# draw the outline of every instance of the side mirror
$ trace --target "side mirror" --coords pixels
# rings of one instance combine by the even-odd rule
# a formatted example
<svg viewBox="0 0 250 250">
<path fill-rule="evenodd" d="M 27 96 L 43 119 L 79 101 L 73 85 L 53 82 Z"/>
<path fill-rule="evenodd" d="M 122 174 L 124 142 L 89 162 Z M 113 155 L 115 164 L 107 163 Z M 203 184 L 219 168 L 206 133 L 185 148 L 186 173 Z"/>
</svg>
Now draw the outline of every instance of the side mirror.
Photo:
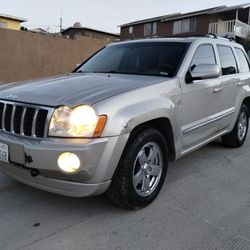
<svg viewBox="0 0 250 250">
<path fill-rule="evenodd" d="M 193 69 L 188 72 L 189 77 L 188 81 L 189 83 L 193 81 L 194 80 L 210 79 L 219 77 L 221 74 L 221 68 L 216 64 L 198 64 L 200 65 L 196 65 Z"/>
<path fill-rule="evenodd" d="M 219 66 L 220 65 L 214 64 L 199 64 L 201 65 L 196 65 L 194 69 L 190 72 L 192 78 L 195 79 L 199 80 L 203 79 L 207 79 L 216 78 L 220 76 L 221 70 Z"/>
</svg>

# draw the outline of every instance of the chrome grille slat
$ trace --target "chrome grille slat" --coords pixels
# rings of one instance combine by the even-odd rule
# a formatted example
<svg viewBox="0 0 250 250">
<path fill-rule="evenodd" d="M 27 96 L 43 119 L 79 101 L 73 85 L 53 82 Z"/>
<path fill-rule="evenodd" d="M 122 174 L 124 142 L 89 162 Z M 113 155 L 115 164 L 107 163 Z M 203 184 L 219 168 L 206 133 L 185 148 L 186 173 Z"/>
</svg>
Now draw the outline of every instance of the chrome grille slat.
<svg viewBox="0 0 250 250">
<path fill-rule="evenodd" d="M 24 135 L 24 120 L 27 108 L 25 107 L 24 107 L 22 112 L 21 119 L 20 133 L 23 137 Z"/>
<path fill-rule="evenodd" d="M 15 116 L 16 105 L 13 105 L 11 117 L 10 129 L 11 133 L 14 133 L 14 114 Z"/>
<path fill-rule="evenodd" d="M 23 103 L 0 100 L 0 132 L 2 131 L 6 133 L 12 134 L 29 138 L 34 138 L 41 139 L 47 136 L 49 124 L 50 119 L 52 115 L 54 109 L 53 108 L 35 105 Z"/>
<path fill-rule="evenodd" d="M 5 102 L 4 105 L 2 116 L 2 130 L 5 131 L 5 116 L 7 104 Z"/>
<path fill-rule="evenodd" d="M 35 113 L 33 117 L 32 126 L 32 130 L 31 135 L 34 137 L 36 137 L 35 128 L 36 130 L 36 121 L 39 110 L 38 107 L 35 111 Z"/>
</svg>

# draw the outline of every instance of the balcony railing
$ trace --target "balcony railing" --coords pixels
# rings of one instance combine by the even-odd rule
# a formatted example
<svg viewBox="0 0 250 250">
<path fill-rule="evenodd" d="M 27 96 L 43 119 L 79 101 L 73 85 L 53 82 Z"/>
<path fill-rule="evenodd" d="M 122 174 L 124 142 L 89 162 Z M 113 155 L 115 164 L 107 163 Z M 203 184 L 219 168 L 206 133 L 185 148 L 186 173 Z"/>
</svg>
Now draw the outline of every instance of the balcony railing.
<svg viewBox="0 0 250 250">
<path fill-rule="evenodd" d="M 220 36 L 226 36 L 224 35 L 235 37 L 237 36 L 242 38 L 246 39 L 250 33 L 250 25 L 249 25 L 238 20 L 230 20 L 226 21 L 223 21 L 215 23 L 210 23 L 209 26 L 209 33 L 211 33 Z"/>
</svg>

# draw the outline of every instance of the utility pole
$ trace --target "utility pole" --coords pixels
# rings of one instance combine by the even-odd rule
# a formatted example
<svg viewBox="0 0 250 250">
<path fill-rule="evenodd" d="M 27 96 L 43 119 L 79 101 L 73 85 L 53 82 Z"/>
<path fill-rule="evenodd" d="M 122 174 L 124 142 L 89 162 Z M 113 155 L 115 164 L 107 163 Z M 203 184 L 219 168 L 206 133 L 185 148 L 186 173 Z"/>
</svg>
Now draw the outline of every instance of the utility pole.
<svg viewBox="0 0 250 250">
<path fill-rule="evenodd" d="M 62 32 L 62 26 L 63 22 L 62 15 L 62 10 L 61 8 L 61 12 L 60 23 L 60 32 Z"/>
</svg>

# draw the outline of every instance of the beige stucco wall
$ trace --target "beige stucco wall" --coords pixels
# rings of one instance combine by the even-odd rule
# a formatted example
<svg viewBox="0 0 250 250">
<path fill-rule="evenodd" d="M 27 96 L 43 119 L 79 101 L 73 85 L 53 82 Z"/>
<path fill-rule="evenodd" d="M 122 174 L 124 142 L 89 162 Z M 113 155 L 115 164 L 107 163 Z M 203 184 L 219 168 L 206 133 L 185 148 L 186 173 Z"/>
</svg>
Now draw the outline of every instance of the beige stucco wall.
<svg viewBox="0 0 250 250">
<path fill-rule="evenodd" d="M 72 40 L 60 38 L 49 37 L 38 34 L 29 33 L 29 32 L 0 29 L 0 82 L 9 82 L 47 76 L 61 74 L 71 72 L 74 67 L 106 44 L 106 42 L 102 40 L 85 37 L 79 37 L 75 40 Z"/>
<path fill-rule="evenodd" d="M 5 28 L 16 30 L 20 30 L 20 27 L 21 21 L 16 20 L 4 17 L 1 17 L 0 15 L 0 22 L 3 22 L 7 24 L 7 27 Z"/>
</svg>

